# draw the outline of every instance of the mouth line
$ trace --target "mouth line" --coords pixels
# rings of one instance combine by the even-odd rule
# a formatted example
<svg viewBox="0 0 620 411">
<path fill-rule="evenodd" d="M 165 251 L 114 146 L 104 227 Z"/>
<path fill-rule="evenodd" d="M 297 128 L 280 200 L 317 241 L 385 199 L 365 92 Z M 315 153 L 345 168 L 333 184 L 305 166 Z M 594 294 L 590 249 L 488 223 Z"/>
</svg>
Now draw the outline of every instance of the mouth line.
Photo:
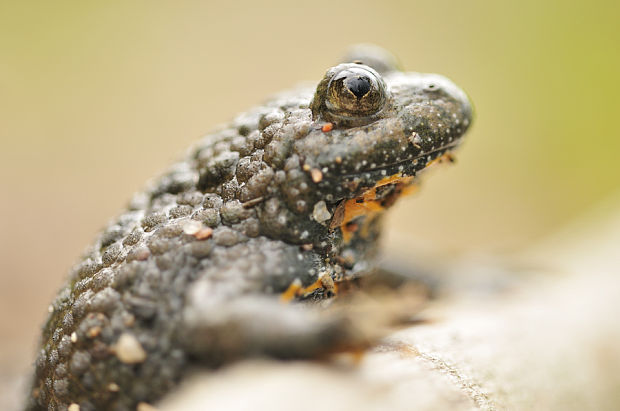
<svg viewBox="0 0 620 411">
<path fill-rule="evenodd" d="M 434 150 L 425 152 L 418 155 L 414 157 L 402 160 L 396 162 L 373 168 L 362 170 L 358 172 L 345 174 L 342 174 L 338 177 L 346 178 L 358 176 L 365 173 L 372 173 L 390 169 L 401 165 L 405 165 L 414 161 L 436 153 L 448 150 L 457 146 L 459 142 L 453 142 L 455 143 L 448 144 Z"/>
</svg>

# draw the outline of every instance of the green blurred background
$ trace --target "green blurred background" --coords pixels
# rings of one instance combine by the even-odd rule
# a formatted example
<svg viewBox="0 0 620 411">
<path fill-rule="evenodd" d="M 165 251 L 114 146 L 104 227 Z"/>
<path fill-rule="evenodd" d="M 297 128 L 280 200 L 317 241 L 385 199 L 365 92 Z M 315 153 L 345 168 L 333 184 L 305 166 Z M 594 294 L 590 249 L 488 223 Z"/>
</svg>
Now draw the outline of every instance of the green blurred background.
<svg viewBox="0 0 620 411">
<path fill-rule="evenodd" d="M 131 194 L 180 155 L 193 142 L 221 122 L 301 80 L 318 80 L 352 43 L 372 42 L 390 49 L 408 70 L 442 73 L 468 91 L 476 107 L 476 120 L 455 166 L 443 168 L 429 178 L 418 196 L 401 201 L 390 216 L 387 246 L 400 253 L 414 247 L 447 257 L 472 253 L 514 253 L 525 248 L 620 190 L 618 118 L 620 114 L 619 2 L 572 2 L 562 1 L 343 1 L 284 2 L 124 1 L 0 1 L 0 363 L 0 367 L 22 369 L 30 360 L 36 333 L 50 299 L 73 262 L 99 229 L 124 206 Z"/>
</svg>

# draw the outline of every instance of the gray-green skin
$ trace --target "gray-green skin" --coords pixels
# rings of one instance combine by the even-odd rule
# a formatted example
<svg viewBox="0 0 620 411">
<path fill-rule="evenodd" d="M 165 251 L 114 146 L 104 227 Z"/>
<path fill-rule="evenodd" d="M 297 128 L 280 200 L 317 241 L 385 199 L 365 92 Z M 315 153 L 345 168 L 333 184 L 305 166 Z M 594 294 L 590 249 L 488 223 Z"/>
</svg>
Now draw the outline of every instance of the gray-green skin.
<svg viewBox="0 0 620 411">
<path fill-rule="evenodd" d="M 456 146 L 471 122 L 471 108 L 466 95 L 447 79 L 438 75 L 400 72 L 386 52 L 372 48 L 358 47 L 348 61 L 363 60 L 378 70 L 356 63 L 331 68 L 316 90 L 304 87 L 281 95 L 237 117 L 234 121 L 202 139 L 184 159 L 134 197 L 129 207 L 102 232 L 50 306 L 50 313 L 43 329 L 33 385 L 27 409 L 63 410 L 76 403 L 81 410 L 102 409 L 131 410 L 140 402 L 154 402 L 175 386 L 192 367 L 215 367 L 246 357 L 311 358 L 359 343 L 359 334 L 341 319 L 320 317 L 300 304 L 281 304 L 278 296 L 295 281 L 306 287 L 323 275 L 340 282 L 372 271 L 381 218 L 373 218 L 367 235 L 354 234 L 352 240 L 345 244 L 340 227 L 331 223 L 339 203 L 358 196 L 385 177 L 399 172 L 410 177 L 426 167 L 428 162 Z M 365 69 L 385 86 L 385 95 L 372 114 L 345 116 L 328 112 L 325 101 L 331 76 L 350 67 Z M 129 360 L 119 354 L 121 334 L 140 344 L 145 353 Z M 211 237 L 201 239 L 189 221 L 194 220 L 214 229 Z M 304 299 L 315 301 L 332 296 L 329 289 L 319 288 Z M 393 196 L 394 185 L 387 185 L 382 196 Z M 334 123 L 331 131 L 321 129 L 328 121 Z"/>
</svg>

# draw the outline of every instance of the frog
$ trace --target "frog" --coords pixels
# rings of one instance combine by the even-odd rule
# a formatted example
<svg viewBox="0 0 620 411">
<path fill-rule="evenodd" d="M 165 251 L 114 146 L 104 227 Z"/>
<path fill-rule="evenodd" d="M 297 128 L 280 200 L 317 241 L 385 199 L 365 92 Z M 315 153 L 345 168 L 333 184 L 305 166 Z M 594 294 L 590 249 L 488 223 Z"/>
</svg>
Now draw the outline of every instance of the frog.
<svg viewBox="0 0 620 411">
<path fill-rule="evenodd" d="M 362 346 L 366 340 L 350 322 L 340 316 L 320 315 L 320 310 L 340 295 L 350 283 L 375 271 L 384 214 L 399 198 L 415 190 L 427 169 L 440 162 L 451 161 L 472 121 L 472 106 L 467 95 L 450 80 L 440 75 L 403 71 L 392 54 L 375 46 L 355 46 L 342 62 L 328 69 L 318 84 L 304 85 L 282 93 L 240 115 L 198 141 L 183 158 L 133 196 L 126 210 L 110 221 L 74 267 L 52 303 L 42 330 L 26 410 L 133 410 L 141 404 L 153 404 L 177 386 L 195 368 L 215 369 L 247 358 L 312 359 Z"/>
</svg>

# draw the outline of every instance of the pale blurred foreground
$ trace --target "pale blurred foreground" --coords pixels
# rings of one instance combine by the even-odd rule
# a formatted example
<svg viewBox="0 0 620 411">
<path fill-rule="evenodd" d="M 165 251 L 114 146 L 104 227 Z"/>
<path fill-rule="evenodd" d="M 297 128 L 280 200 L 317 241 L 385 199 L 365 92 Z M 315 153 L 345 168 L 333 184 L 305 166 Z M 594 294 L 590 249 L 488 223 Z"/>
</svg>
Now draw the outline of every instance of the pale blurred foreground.
<svg viewBox="0 0 620 411">
<path fill-rule="evenodd" d="M 463 262 L 451 267 L 441 267 L 439 295 L 419 316 L 425 322 L 395 331 L 356 362 L 346 358 L 325 362 L 248 361 L 214 372 L 200 372 L 187 379 L 178 390 L 156 406 L 160 410 L 316 410 L 441 410 L 466 409 L 609 410 L 620 408 L 620 281 L 618 277 L 620 262 L 617 246 L 620 242 L 620 201 L 613 201 L 594 213 L 598 221 L 590 219 L 572 225 L 523 254 L 518 262 L 480 260 Z M 0 372 L 0 409 L 19 409 L 26 378 Z M 144 411 L 151 405 L 142 404 Z"/>
<path fill-rule="evenodd" d="M 212 374 L 204 372 L 189 379 L 180 389 L 159 405 L 160 410 L 202 410 L 207 409 L 254 410 L 387 410 L 518 409 L 552 410 L 617 409 L 620 405 L 620 280 L 617 273 L 620 261 L 616 246 L 620 243 L 620 202 L 608 205 L 612 211 L 604 221 L 575 224 L 535 247 L 523 258 L 529 262 L 529 275 L 514 276 L 509 268 L 478 262 L 453 268 L 443 295 L 422 314 L 428 322 L 395 332 L 380 345 L 366 354 L 358 365 L 301 362 L 287 363 L 264 361 L 242 363 Z"/>
</svg>

